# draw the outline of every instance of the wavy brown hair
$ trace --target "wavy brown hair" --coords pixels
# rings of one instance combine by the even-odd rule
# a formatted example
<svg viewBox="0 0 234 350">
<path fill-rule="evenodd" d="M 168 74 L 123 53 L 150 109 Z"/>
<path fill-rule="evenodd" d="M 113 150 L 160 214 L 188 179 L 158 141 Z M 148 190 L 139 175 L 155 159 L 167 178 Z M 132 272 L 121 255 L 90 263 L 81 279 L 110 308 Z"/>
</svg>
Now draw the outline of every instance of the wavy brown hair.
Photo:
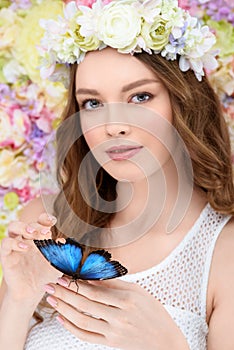
<svg viewBox="0 0 234 350">
<path fill-rule="evenodd" d="M 134 56 L 154 72 L 168 90 L 173 108 L 173 115 L 174 125 L 182 138 L 190 154 L 194 174 L 194 184 L 205 192 L 208 201 L 214 209 L 224 214 L 234 214 L 234 190 L 231 157 L 231 149 L 229 135 L 226 123 L 223 116 L 220 102 L 205 76 L 200 83 L 192 71 L 184 73 L 180 70 L 177 61 L 168 61 L 159 55 L 150 55 L 146 53 L 141 53 Z M 105 170 L 96 163 L 81 132 L 81 128 L 78 113 L 76 118 L 70 118 L 80 110 L 75 97 L 75 80 L 77 65 L 72 65 L 70 72 L 70 84 L 67 103 L 62 120 L 71 121 L 57 131 L 57 175 L 61 190 L 54 203 L 54 214 L 58 219 L 58 225 L 53 227 L 53 238 L 69 235 L 77 238 L 84 243 L 89 243 L 89 236 L 86 223 L 97 227 L 96 232 L 99 232 L 98 228 L 107 227 L 114 216 L 114 205 L 112 213 L 105 212 L 105 208 L 99 201 L 99 195 L 109 203 L 108 208 L 116 197 L 116 180 L 109 175 Z M 81 163 L 88 153 L 90 158 L 86 164 L 86 172 L 87 176 L 82 179 L 82 195 L 78 182 L 78 174 Z M 77 133 L 82 135 L 72 145 L 68 152 L 64 155 L 64 148 Z M 44 320 L 38 313 L 34 315 L 39 323 Z M 44 299 L 41 303 L 41 307 L 47 305 Z M 90 205 L 84 200 L 83 195 L 88 199 Z M 96 167 L 100 168 L 95 177 Z M 88 254 L 90 248 L 86 246 Z"/>
<path fill-rule="evenodd" d="M 200 83 L 192 71 L 181 72 L 177 61 L 168 61 L 159 55 L 150 55 L 146 53 L 135 54 L 136 58 L 154 72 L 168 90 L 173 108 L 173 115 L 174 125 L 184 142 L 190 154 L 194 175 L 194 185 L 206 192 L 207 200 L 214 209 L 224 214 L 234 214 L 234 192 L 230 141 L 227 127 L 219 100 L 205 75 Z M 75 130 L 81 131 L 79 116 L 77 113 L 77 118 L 72 118 L 73 120 L 68 127 L 57 132 L 58 154 L 57 164 L 58 170 L 58 181 L 61 187 L 61 191 L 54 204 L 54 214 L 58 219 L 58 228 L 53 230 L 54 238 L 61 235 L 61 231 L 81 239 L 87 230 L 87 224 L 100 228 L 109 226 L 114 214 L 105 212 L 105 208 L 99 201 L 99 195 L 111 205 L 112 201 L 116 198 L 116 181 L 101 167 L 95 177 L 96 163 L 83 136 L 79 137 L 74 143 L 65 157 L 63 153 L 64 145 L 71 137 L 71 133 Z M 75 81 L 77 65 L 72 65 L 70 72 L 70 84 L 67 104 L 63 114 L 63 122 L 80 110 L 75 97 Z M 91 199 L 89 204 L 84 200 L 78 184 L 78 175 L 80 164 L 88 153 L 89 159 L 86 165 L 86 172 L 87 176 L 83 178 L 82 191 L 87 199 Z M 81 219 L 72 224 L 75 215 Z"/>
</svg>

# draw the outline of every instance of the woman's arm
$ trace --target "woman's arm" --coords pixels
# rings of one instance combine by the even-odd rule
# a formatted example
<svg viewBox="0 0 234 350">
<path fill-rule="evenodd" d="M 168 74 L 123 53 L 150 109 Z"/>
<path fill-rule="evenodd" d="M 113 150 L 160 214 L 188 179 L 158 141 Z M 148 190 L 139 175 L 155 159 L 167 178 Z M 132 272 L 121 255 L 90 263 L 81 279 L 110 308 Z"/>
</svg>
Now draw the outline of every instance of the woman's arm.
<svg viewBox="0 0 234 350">
<path fill-rule="evenodd" d="M 43 258 L 32 242 L 32 239 L 37 238 L 40 233 L 28 234 L 25 229 L 28 225 L 33 227 L 42 228 L 43 226 L 32 222 L 36 222 L 38 217 L 44 210 L 41 200 L 37 199 L 28 204 L 23 210 L 20 217 L 21 221 L 9 225 L 9 237 L 3 240 L 1 248 L 1 261 L 4 274 L 4 278 L 0 290 L 0 349 L 21 350 L 24 348 L 30 321 L 35 310 L 44 293 L 43 285 L 45 284 L 44 275 L 47 280 L 55 279 L 51 267 Z M 21 241 L 24 236 L 23 242 L 29 246 L 25 249 L 20 249 L 18 243 Z M 50 224 L 44 226 L 49 228 L 52 225 Z M 43 235 L 43 238 L 48 238 L 47 236 Z M 49 271 L 46 270 L 49 266 Z M 37 234 L 37 237 L 33 236 Z"/>
<path fill-rule="evenodd" d="M 217 241 L 214 253 L 211 271 L 211 276 L 213 276 L 214 284 L 214 308 L 209 323 L 208 346 L 208 350 L 234 350 L 234 327 L 233 323 L 234 307 L 234 219 L 232 219 L 224 228 Z"/>
<path fill-rule="evenodd" d="M 32 300 L 26 302 L 22 300 L 15 300 L 8 295 L 6 285 L 4 281 L 1 286 L 1 295 L 0 322 L 0 349 L 21 350 L 24 348 L 25 341 L 26 339 L 30 321 L 34 311 L 38 303 L 38 299 Z"/>
</svg>

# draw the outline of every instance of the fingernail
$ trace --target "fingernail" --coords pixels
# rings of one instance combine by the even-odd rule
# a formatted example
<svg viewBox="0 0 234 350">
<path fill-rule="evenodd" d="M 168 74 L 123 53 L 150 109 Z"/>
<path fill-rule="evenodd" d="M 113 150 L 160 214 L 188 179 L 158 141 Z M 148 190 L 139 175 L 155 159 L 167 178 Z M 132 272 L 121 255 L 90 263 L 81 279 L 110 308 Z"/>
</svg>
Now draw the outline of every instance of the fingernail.
<svg viewBox="0 0 234 350">
<path fill-rule="evenodd" d="M 43 228 L 43 230 L 42 228 L 40 232 L 44 235 L 49 234 L 51 232 L 50 229 L 46 228 Z"/>
<path fill-rule="evenodd" d="M 45 291 L 49 293 L 50 294 L 54 294 L 55 292 L 54 286 L 53 288 L 51 285 L 45 285 L 44 287 Z"/>
<path fill-rule="evenodd" d="M 58 278 L 58 283 L 63 286 L 66 287 L 68 287 L 69 283 L 69 282 L 62 278 Z"/>
<path fill-rule="evenodd" d="M 52 216 L 54 215 L 47 214 L 47 216 L 48 220 L 52 222 L 54 225 L 57 221 L 56 217 Z"/>
<path fill-rule="evenodd" d="M 51 306 L 56 307 L 57 305 L 57 300 L 54 298 L 50 296 L 46 298 L 47 301 Z"/>
<path fill-rule="evenodd" d="M 31 234 L 35 232 L 36 231 L 33 227 L 27 226 L 26 229 L 27 232 Z"/>
<path fill-rule="evenodd" d="M 28 245 L 22 242 L 19 242 L 18 245 L 20 248 L 24 249 L 28 248 Z"/>
<path fill-rule="evenodd" d="M 56 316 L 57 321 L 61 324 L 64 325 L 64 321 L 61 316 Z"/>
</svg>

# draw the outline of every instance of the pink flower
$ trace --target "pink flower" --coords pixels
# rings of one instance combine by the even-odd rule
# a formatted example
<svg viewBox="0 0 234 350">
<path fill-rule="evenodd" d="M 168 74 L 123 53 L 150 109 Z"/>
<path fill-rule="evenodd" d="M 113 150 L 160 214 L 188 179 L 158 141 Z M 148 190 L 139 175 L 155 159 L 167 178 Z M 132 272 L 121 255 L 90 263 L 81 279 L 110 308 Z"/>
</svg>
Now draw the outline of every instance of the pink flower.
<svg viewBox="0 0 234 350">
<path fill-rule="evenodd" d="M 52 130 L 52 122 L 55 118 L 54 114 L 48 109 L 49 108 L 44 107 L 41 112 L 41 116 L 39 118 L 35 119 L 35 122 L 38 128 L 44 132 L 46 133 L 50 133 Z"/>
<path fill-rule="evenodd" d="M 179 0 L 178 3 L 180 7 L 186 10 L 189 10 L 190 8 L 190 1 L 188 0 Z"/>
<path fill-rule="evenodd" d="M 18 105 L 12 105 L 7 108 L 0 104 L 0 147 L 11 147 L 14 149 L 21 147 L 25 142 L 27 136 L 30 132 L 31 128 L 31 124 L 28 115 L 22 111 Z"/>
<path fill-rule="evenodd" d="M 14 190 L 20 198 L 20 199 L 22 203 L 26 203 L 28 201 L 33 198 L 33 195 L 32 195 L 30 186 L 27 184 L 26 186 L 21 189 L 15 188 Z"/>
<path fill-rule="evenodd" d="M 234 122 L 234 103 L 233 105 L 230 105 L 229 109 L 228 107 L 226 111 L 231 120 L 233 120 Z"/>
<path fill-rule="evenodd" d="M 96 0 L 76 0 L 77 7 L 78 6 L 86 6 L 91 8 L 94 2 L 95 4 Z M 104 0 L 101 2 L 105 5 L 111 2 L 113 0 Z M 64 0 L 64 1 L 66 4 L 72 1 L 73 0 Z"/>
<path fill-rule="evenodd" d="M 190 15 L 200 18 L 203 17 L 204 13 L 204 11 L 200 8 L 200 4 L 198 0 L 178 0 L 179 7 L 183 8 L 185 10 L 189 11 Z"/>
</svg>

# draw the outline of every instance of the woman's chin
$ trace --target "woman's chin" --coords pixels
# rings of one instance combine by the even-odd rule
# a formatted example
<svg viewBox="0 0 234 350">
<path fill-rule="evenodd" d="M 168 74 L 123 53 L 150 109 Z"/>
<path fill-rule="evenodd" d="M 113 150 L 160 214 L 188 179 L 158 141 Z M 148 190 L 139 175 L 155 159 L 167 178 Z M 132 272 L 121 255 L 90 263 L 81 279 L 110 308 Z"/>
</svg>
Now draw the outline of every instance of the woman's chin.
<svg viewBox="0 0 234 350">
<path fill-rule="evenodd" d="M 104 169 L 115 179 L 120 182 L 137 182 L 147 178 L 150 174 L 147 174 L 141 169 L 136 165 L 131 163 L 131 162 L 122 161 L 118 161 L 118 164 L 111 164 L 114 162 L 109 163 L 108 165 L 104 166 Z"/>
</svg>

